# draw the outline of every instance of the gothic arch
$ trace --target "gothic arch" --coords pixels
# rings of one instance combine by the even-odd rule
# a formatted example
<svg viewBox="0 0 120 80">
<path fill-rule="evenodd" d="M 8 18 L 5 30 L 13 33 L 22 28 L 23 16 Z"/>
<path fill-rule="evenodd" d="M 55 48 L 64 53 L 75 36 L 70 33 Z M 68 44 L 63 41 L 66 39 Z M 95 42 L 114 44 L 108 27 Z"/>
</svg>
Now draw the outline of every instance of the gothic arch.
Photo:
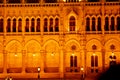
<svg viewBox="0 0 120 80">
<path fill-rule="evenodd" d="M 92 51 L 93 50 L 92 47 L 94 45 L 96 45 L 97 48 L 96 51 L 101 51 L 102 45 L 100 41 L 96 39 L 92 39 L 88 41 L 86 45 L 87 52 L 88 51 Z"/>
<path fill-rule="evenodd" d="M 9 41 L 6 45 L 5 51 L 6 50 L 9 52 L 17 52 L 15 51 L 20 52 L 22 51 L 22 44 L 17 40 L 13 40 Z"/>
<path fill-rule="evenodd" d="M 113 39 L 110 39 L 106 41 L 104 46 L 105 46 L 106 51 L 111 51 L 110 46 L 113 45 L 115 46 L 115 51 L 120 51 L 120 41 L 117 40 L 112 38 Z"/>
<path fill-rule="evenodd" d="M 76 46 L 76 51 L 79 51 L 81 47 L 80 46 L 79 42 L 78 41 L 74 39 L 72 39 L 68 40 L 65 44 L 65 50 L 70 51 L 72 51 L 71 47 L 74 46 Z"/>
<path fill-rule="evenodd" d="M 40 43 L 36 40 L 32 39 L 33 40 L 30 40 L 26 43 L 24 48 L 26 48 L 24 49 L 28 51 L 26 52 L 39 52 L 41 49 Z"/>
</svg>

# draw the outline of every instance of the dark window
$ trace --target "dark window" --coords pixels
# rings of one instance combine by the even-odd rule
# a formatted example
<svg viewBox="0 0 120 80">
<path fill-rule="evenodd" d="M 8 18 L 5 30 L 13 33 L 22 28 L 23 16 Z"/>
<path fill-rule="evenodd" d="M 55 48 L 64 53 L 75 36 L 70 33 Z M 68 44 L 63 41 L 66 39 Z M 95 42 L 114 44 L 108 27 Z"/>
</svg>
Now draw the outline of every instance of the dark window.
<svg viewBox="0 0 120 80">
<path fill-rule="evenodd" d="M 73 16 L 71 16 L 69 21 L 70 31 L 75 31 L 75 17 Z"/>
<path fill-rule="evenodd" d="M 95 18 L 92 18 L 92 31 L 96 31 L 95 26 Z"/>
<path fill-rule="evenodd" d="M 35 20 L 36 19 L 32 18 L 31 23 L 31 32 L 35 32 Z"/>
<path fill-rule="evenodd" d="M 39 32 L 40 32 L 40 18 L 38 18 L 37 21 L 37 26 L 36 31 Z"/>
<path fill-rule="evenodd" d="M 0 0 L 0 3 L 3 3 L 3 0 Z"/>
<path fill-rule="evenodd" d="M 86 31 L 90 31 L 90 18 L 86 18 Z"/>
<path fill-rule="evenodd" d="M 58 32 L 59 30 L 59 19 L 57 17 L 55 20 L 55 32 Z"/>
<path fill-rule="evenodd" d="M 98 31 L 101 31 L 101 18 L 99 16 L 98 21 Z"/>
<path fill-rule="evenodd" d="M 120 17 L 117 17 L 117 30 L 120 30 Z"/>
<path fill-rule="evenodd" d="M 73 56 L 70 56 L 70 67 L 73 67 Z"/>
<path fill-rule="evenodd" d="M 114 22 L 114 17 L 112 17 L 111 20 L 111 31 L 114 31 L 115 30 L 114 26 L 115 20 Z"/>
<path fill-rule="evenodd" d="M 77 67 L 77 56 L 74 56 L 74 67 Z"/>
<path fill-rule="evenodd" d="M 39 0 L 26 0 L 27 3 L 39 3 Z"/>
<path fill-rule="evenodd" d="M 49 28 L 50 32 L 53 32 L 53 20 L 54 19 L 50 18 L 50 24 Z"/>
<path fill-rule="evenodd" d="M 98 56 L 95 56 L 95 67 L 98 67 Z"/>
<path fill-rule="evenodd" d="M 89 2 L 99 2 L 101 0 L 86 0 Z"/>
<path fill-rule="evenodd" d="M 25 32 L 29 32 L 29 19 L 27 17 L 26 22 Z"/>
<path fill-rule="evenodd" d="M 20 3 L 22 1 L 20 0 L 8 0 L 8 3 Z"/>
<path fill-rule="evenodd" d="M 107 16 L 105 19 L 105 31 L 109 31 L 109 20 Z"/>
<path fill-rule="evenodd" d="M 106 2 L 115 2 L 120 0 L 106 0 Z"/>
<path fill-rule="evenodd" d="M 94 67 L 94 56 L 91 56 L 91 67 Z"/>
<path fill-rule="evenodd" d="M 98 69 L 95 68 L 98 67 L 98 56 L 96 55 L 92 55 L 91 58 L 91 72 L 93 73 L 94 72 L 98 72 Z"/>
<path fill-rule="evenodd" d="M 44 32 L 48 32 L 48 27 L 47 29 L 48 25 L 48 19 L 46 17 L 44 20 Z"/>
<path fill-rule="evenodd" d="M 3 32 L 3 19 L 0 19 L 0 32 Z"/>
<path fill-rule="evenodd" d="M 113 56 L 108 57 L 110 58 L 110 67 L 116 65 L 116 56 L 115 55 Z"/>
<path fill-rule="evenodd" d="M 13 19 L 13 29 L 12 27 L 14 33 L 15 31 L 16 33 L 16 19 Z"/>
<path fill-rule="evenodd" d="M 58 1 L 56 0 L 45 0 L 45 3 L 56 3 Z"/>
<path fill-rule="evenodd" d="M 7 21 L 7 32 L 11 32 L 11 20 L 9 18 Z"/>
<path fill-rule="evenodd" d="M 22 19 L 19 19 L 18 22 L 18 32 L 22 32 Z"/>
</svg>

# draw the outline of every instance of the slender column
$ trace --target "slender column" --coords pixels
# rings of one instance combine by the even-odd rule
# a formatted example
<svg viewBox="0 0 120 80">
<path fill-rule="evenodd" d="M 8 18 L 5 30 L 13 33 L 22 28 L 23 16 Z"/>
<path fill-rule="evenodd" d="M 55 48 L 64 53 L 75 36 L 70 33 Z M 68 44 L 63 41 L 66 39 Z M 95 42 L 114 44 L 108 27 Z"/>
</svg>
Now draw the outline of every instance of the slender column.
<svg viewBox="0 0 120 80">
<path fill-rule="evenodd" d="M 64 78 L 64 51 L 63 46 L 60 50 L 60 66 L 59 70 L 60 74 L 60 78 Z"/>
<path fill-rule="evenodd" d="M 3 61 L 4 68 L 3 71 L 5 75 L 7 72 L 7 51 L 5 50 L 3 50 L 3 59 L 4 63 Z"/>
<path fill-rule="evenodd" d="M 25 2 L 25 0 L 22 0 L 23 5 Z"/>
<path fill-rule="evenodd" d="M 26 63 L 26 51 L 24 49 L 22 52 L 22 73 L 25 73 Z"/>
<path fill-rule="evenodd" d="M 101 53 L 102 51 L 102 70 L 105 71 L 105 49 L 102 49 Z"/>
<path fill-rule="evenodd" d="M 101 11 L 102 15 L 101 20 L 101 24 L 102 34 L 104 34 L 105 30 L 104 31 L 105 19 L 104 12 L 105 14 L 104 7 L 104 0 L 102 0 L 102 6 Z"/>
<path fill-rule="evenodd" d="M 43 50 L 40 51 L 41 56 L 42 60 L 41 58 L 42 62 L 41 60 L 40 72 L 43 73 L 44 73 L 44 69 L 45 61 L 45 51 Z"/>
</svg>

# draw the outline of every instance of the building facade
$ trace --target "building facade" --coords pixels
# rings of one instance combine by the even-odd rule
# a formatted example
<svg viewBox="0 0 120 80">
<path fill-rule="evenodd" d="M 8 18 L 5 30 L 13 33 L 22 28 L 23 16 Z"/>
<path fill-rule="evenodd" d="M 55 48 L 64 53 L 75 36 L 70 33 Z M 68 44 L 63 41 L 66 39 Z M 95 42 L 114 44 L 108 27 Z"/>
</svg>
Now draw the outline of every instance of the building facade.
<svg viewBox="0 0 120 80">
<path fill-rule="evenodd" d="M 13 78 L 37 78 L 38 74 L 38 67 L 40 67 L 40 78 L 75 78 L 89 80 L 97 80 L 98 75 L 106 70 L 111 66 L 120 63 L 120 0 L 97 0 L 93 3 L 91 0 L 85 1 L 87 0 L 4 0 L 0 2 L 0 78 L 3 79 L 9 76 Z"/>
</svg>

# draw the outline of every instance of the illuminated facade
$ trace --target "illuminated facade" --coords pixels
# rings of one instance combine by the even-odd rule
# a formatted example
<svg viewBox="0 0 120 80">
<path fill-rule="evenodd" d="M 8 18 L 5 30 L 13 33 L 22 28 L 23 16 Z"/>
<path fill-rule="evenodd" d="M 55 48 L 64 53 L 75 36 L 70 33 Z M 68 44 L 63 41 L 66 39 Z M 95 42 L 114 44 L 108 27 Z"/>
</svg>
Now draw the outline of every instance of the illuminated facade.
<svg viewBox="0 0 120 80">
<path fill-rule="evenodd" d="M 120 6 L 120 0 L 113 0 L 114 2 L 107 0 L 106 1 L 102 0 L 96 0 L 96 2 L 91 2 L 91 0 L 86 1 L 84 0 L 40 0 L 42 1 L 36 0 L 1 0 L 0 3 L 0 79 L 10 76 L 13 78 L 37 78 L 38 73 L 37 68 L 40 67 L 40 78 L 75 78 L 82 79 L 83 76 L 87 80 L 95 80 L 97 75 L 106 70 L 112 65 L 120 63 Z"/>
</svg>

